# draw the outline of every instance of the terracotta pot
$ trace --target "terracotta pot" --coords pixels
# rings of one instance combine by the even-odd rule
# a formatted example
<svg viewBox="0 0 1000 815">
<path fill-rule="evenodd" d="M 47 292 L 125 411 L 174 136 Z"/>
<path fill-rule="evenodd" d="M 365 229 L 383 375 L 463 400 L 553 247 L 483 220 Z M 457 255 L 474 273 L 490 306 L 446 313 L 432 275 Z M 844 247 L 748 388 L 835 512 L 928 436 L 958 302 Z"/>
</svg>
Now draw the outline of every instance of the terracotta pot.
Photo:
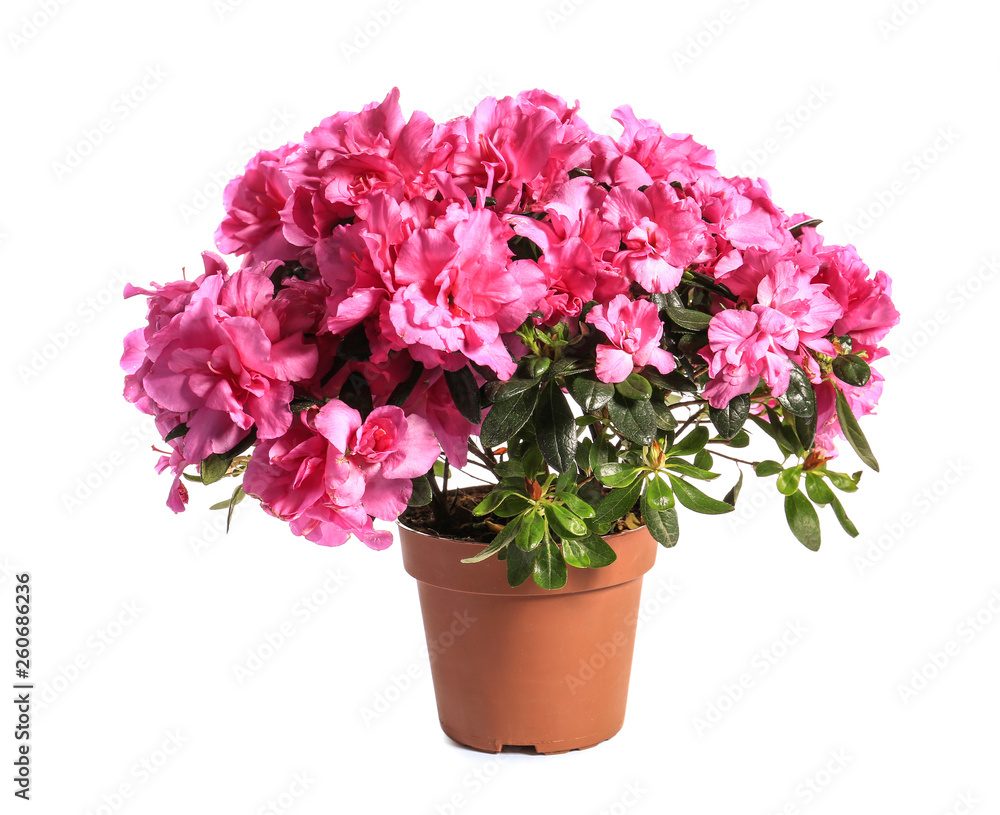
<svg viewBox="0 0 1000 815">
<path fill-rule="evenodd" d="M 407 572 L 417 580 L 440 722 L 445 733 L 453 740 L 482 751 L 498 752 L 505 746 L 533 747 L 538 753 L 556 753 L 593 746 L 615 735 L 623 726 L 643 574 L 652 567 L 658 546 L 645 528 L 605 538 L 619 556 L 613 565 L 597 569 L 570 568 L 567 586 L 557 591 L 540 590 L 531 579 L 515 589 L 507 584 L 505 564 L 493 558 L 471 565 L 460 561 L 482 550 L 483 544 L 437 538 L 400 525 L 403 561 Z"/>
</svg>

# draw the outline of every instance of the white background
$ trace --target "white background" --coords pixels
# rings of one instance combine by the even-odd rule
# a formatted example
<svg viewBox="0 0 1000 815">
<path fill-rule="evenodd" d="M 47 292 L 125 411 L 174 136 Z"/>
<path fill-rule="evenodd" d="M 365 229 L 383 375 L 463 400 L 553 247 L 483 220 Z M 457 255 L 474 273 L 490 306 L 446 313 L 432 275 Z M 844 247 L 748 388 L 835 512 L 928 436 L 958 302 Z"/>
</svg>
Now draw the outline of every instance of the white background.
<svg viewBox="0 0 1000 815">
<path fill-rule="evenodd" d="M 411 0 L 350 3 L 179 0 L 166 4 L 10 0 L 0 13 L 3 191 L 0 201 L 0 266 L 4 273 L 4 533 L 0 551 L 0 684 L 13 683 L 13 573 L 32 573 L 35 695 L 32 802 L 12 800 L 13 708 L 5 704 L 0 741 L 2 812 L 79 813 L 262 812 L 396 812 L 877 813 L 1000 812 L 1000 556 L 994 518 L 996 484 L 997 100 L 996 4 L 934 1 L 645 3 L 551 0 L 497 4 Z M 539 86 L 580 102 L 591 126 L 610 133 L 609 112 L 620 103 L 715 148 L 722 171 L 764 176 L 782 207 L 823 218 L 829 242 L 854 242 L 870 265 L 890 272 L 903 322 L 892 334 L 880 415 L 862 423 L 883 468 L 844 502 L 863 534 L 852 542 L 825 511 L 821 552 L 809 553 L 784 528 L 780 497 L 749 475 L 742 510 L 724 519 L 682 515 L 682 537 L 647 576 L 626 728 L 596 749 L 548 758 L 468 752 L 446 739 L 438 728 L 414 584 L 402 569 L 398 548 L 372 553 L 356 542 L 332 551 L 301 540 L 247 502 L 227 538 L 208 506 L 223 495 L 194 491 L 190 510 L 176 517 L 164 505 L 170 479 L 153 474 L 152 425 L 121 397 L 120 338 L 143 318 L 143 302 L 120 300 L 122 283 L 165 282 L 198 267 L 221 215 L 221 186 L 257 149 L 293 140 L 330 113 L 378 100 L 399 84 L 404 107 L 440 118 L 468 111 L 475 99 Z M 240 681 L 251 651 L 270 656 Z M 291 631 L 271 654 L 265 637 Z"/>
</svg>

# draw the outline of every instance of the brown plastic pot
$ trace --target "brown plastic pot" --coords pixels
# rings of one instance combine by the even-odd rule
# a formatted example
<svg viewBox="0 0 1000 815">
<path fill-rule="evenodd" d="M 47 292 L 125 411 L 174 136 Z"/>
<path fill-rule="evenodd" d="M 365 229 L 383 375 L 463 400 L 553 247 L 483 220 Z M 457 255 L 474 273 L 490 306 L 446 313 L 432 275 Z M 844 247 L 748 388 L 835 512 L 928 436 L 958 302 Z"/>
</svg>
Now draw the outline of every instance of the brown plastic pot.
<svg viewBox="0 0 1000 815">
<path fill-rule="evenodd" d="M 530 579 L 518 588 L 508 586 L 505 564 L 493 558 L 474 564 L 460 563 L 483 548 L 483 544 L 439 538 L 399 525 L 403 559 L 407 572 L 417 580 L 440 722 L 444 732 L 453 740 L 481 751 L 498 752 L 505 746 L 532 747 L 539 753 L 556 753 L 593 746 L 617 734 L 624 720 L 643 574 L 653 566 L 658 546 L 645 528 L 605 538 L 619 556 L 612 565 L 597 569 L 570 568 L 567 586 L 557 591 L 542 590 Z"/>
</svg>

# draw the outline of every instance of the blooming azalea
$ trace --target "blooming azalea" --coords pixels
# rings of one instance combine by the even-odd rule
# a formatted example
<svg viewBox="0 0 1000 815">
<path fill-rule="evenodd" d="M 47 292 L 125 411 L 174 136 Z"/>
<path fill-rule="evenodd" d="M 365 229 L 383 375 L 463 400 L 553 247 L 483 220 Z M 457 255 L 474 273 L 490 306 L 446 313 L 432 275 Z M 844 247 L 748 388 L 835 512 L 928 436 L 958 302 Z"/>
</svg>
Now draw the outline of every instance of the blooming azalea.
<svg viewBox="0 0 1000 815">
<path fill-rule="evenodd" d="M 869 366 L 887 353 L 881 342 L 899 319 L 886 273 L 870 271 L 852 246 L 824 245 L 811 218 L 782 211 L 764 180 L 721 175 L 712 151 L 685 134 L 669 134 L 625 105 L 613 112 L 623 131 L 617 138 L 595 134 L 579 115 L 579 107 L 541 89 L 479 103 L 469 115 L 436 124 L 423 112 L 404 116 L 395 88 L 382 101 L 328 117 L 297 141 L 255 155 L 223 194 L 226 214 L 215 235 L 218 249 L 241 257 L 241 268 L 233 273 L 218 254 L 203 254 L 204 272 L 194 279 L 126 288 L 125 295 L 147 297 L 146 322 L 124 338 L 125 397 L 152 417 L 163 441 L 156 470 L 174 475 L 167 504 L 178 513 L 190 499 L 182 477 L 214 454 L 229 464 L 228 475 L 245 474 L 244 489 L 304 538 L 337 546 L 353 535 L 378 550 L 392 540 L 373 520 L 392 520 L 405 510 L 414 484 L 442 453 L 457 468 L 479 461 L 491 470 L 495 453 L 476 449 L 474 437 L 499 438 L 474 420 L 519 416 L 535 389 L 556 422 L 571 416 L 577 376 L 616 385 L 649 367 L 665 375 L 679 367 L 676 384 L 721 409 L 737 395 L 750 394 L 755 414 L 772 405 L 787 420 L 784 394 L 798 365 L 815 388 L 817 408 L 812 463 L 834 456 L 841 431 L 835 407 L 840 392 L 856 417 L 873 412 L 884 387 L 880 373 Z M 650 377 L 656 407 L 681 408 L 663 379 Z M 603 432 L 624 436 L 615 400 L 600 417 Z M 660 319 L 661 294 L 699 314 Z M 573 459 L 561 445 L 545 446 L 559 470 Z M 529 419 L 513 450 L 538 443 Z M 519 397 L 512 412 L 495 411 L 506 393 Z"/>
<path fill-rule="evenodd" d="M 672 355 L 658 346 L 664 330 L 656 306 L 648 301 L 640 300 L 633 301 L 624 295 L 617 295 L 606 309 L 600 304 L 594 307 L 587 316 L 586 321 L 602 331 L 609 340 L 608 344 L 599 344 L 596 349 L 596 376 L 602 381 L 608 383 L 622 382 L 636 369 L 650 364 L 662 374 L 672 372 L 676 364 Z"/>
<path fill-rule="evenodd" d="M 676 288 L 686 267 L 709 258 L 708 230 L 698 206 L 693 199 L 679 196 L 674 188 L 663 182 L 657 182 L 642 192 L 619 187 L 613 190 L 604 204 L 601 217 L 621 231 L 623 248 L 615 257 L 614 263 L 622 268 L 626 276 L 651 293 L 669 292 Z"/>
</svg>

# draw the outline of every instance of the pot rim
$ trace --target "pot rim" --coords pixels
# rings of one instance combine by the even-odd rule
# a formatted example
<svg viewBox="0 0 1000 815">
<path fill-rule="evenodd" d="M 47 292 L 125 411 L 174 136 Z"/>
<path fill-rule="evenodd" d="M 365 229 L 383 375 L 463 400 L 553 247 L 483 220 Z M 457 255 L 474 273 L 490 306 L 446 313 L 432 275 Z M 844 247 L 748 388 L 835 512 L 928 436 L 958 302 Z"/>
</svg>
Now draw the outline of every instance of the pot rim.
<svg viewBox="0 0 1000 815">
<path fill-rule="evenodd" d="M 653 565 L 659 545 L 652 537 L 645 526 L 603 537 L 618 555 L 616 561 L 604 567 L 590 568 L 569 567 L 568 581 L 562 589 L 550 590 L 541 588 L 530 578 L 518 587 L 508 585 L 506 565 L 494 557 L 472 564 L 462 563 L 462 558 L 470 556 L 470 547 L 480 550 L 489 544 L 450 538 L 445 538 L 414 529 L 398 521 L 404 569 L 419 582 L 456 592 L 505 595 L 519 597 L 531 596 L 548 597 L 605 589 L 641 578 Z"/>
</svg>

